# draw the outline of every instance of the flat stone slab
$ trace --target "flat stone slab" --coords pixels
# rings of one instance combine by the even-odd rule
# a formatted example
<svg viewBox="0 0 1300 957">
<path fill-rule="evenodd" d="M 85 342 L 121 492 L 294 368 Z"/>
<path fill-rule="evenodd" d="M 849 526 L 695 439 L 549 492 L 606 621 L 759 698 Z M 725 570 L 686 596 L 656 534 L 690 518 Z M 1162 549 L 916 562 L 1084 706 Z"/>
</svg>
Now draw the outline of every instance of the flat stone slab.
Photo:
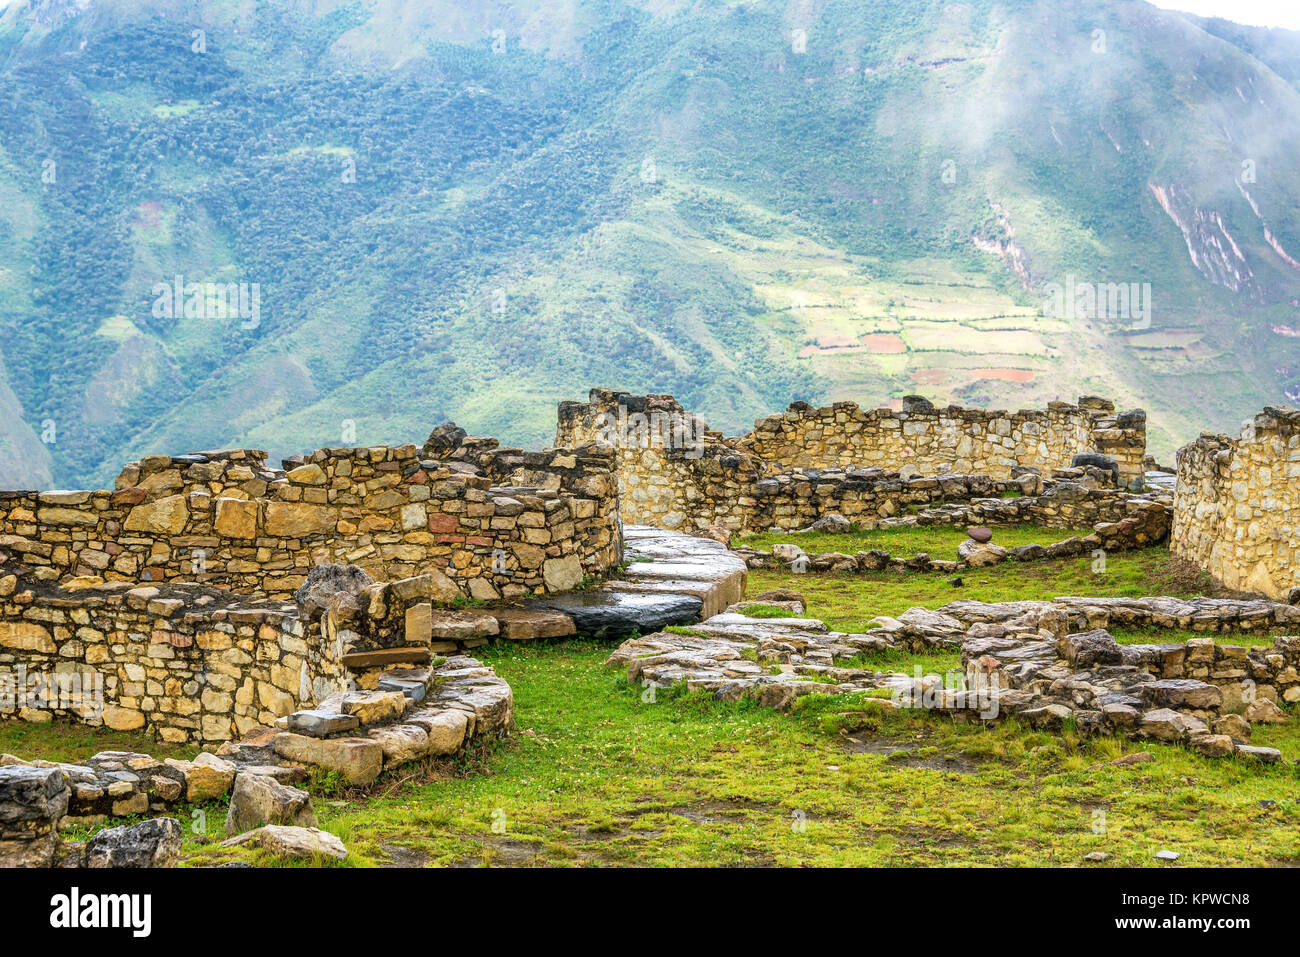
<svg viewBox="0 0 1300 957">
<path fill-rule="evenodd" d="M 499 625 L 499 637 L 514 640 L 529 640 L 540 638 L 564 637 L 578 633 L 575 622 L 569 615 L 557 611 L 516 608 L 491 610 Z"/>
<path fill-rule="evenodd" d="M 360 726 L 360 720 L 354 715 L 318 709 L 310 709 L 292 713 L 286 717 L 286 730 L 323 739 L 333 734 L 339 734 L 354 730 Z"/>
<path fill-rule="evenodd" d="M 593 590 L 570 593 L 535 602 L 529 606 L 562 612 L 572 618 L 579 635 L 597 638 L 623 638 L 634 633 L 648 634 L 673 624 L 686 624 L 697 621 L 704 603 L 694 596 L 677 594 L 661 595 L 614 592 Z"/>
<path fill-rule="evenodd" d="M 428 664 L 431 660 L 431 653 L 428 647 L 400 647 L 387 649 L 377 649 L 372 651 L 354 652 L 343 655 L 340 660 L 345 667 L 353 671 L 404 664 Z"/>
</svg>

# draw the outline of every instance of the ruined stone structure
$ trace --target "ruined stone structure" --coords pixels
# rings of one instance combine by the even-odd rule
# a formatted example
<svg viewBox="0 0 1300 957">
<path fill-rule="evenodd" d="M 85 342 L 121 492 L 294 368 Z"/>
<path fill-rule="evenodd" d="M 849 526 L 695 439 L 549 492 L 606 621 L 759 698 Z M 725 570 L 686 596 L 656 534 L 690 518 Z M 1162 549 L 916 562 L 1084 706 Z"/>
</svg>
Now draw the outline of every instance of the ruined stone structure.
<svg viewBox="0 0 1300 957">
<path fill-rule="evenodd" d="M 1300 584 L 1300 411 L 1267 407 L 1246 426 L 1238 439 L 1207 433 L 1178 451 L 1174 522 L 1171 537 L 1171 552 L 1194 562 L 1227 587 L 1286 600 Z"/>
<path fill-rule="evenodd" d="M 435 620 L 434 609 L 467 602 L 555 596 L 608 573 L 623 560 L 613 452 L 595 447 L 522 452 L 452 429 L 437 429 L 426 446 L 324 449 L 271 469 L 257 449 L 148 457 L 125 466 L 111 491 L 0 492 L 0 712 L 38 721 L 67 717 L 120 730 L 145 730 L 169 742 L 227 742 L 358 683 L 366 650 L 417 644 L 423 657 L 482 644 L 500 629 L 495 617 L 473 624 Z M 330 594 L 328 607 L 290 600 L 316 567 L 346 565 L 361 592 Z M 507 625 L 513 635 L 535 636 L 548 626 L 536 615 Z"/>
<path fill-rule="evenodd" d="M 359 565 L 380 579 L 408 577 L 432 568 L 447 574 L 471 597 L 487 599 L 562 590 L 617 565 L 621 557 L 617 503 L 610 452 L 592 448 L 525 453 L 512 449 L 474 448 L 472 461 L 423 457 L 417 446 L 319 450 L 285 471 L 266 467 L 264 451 L 240 450 L 181 456 L 152 455 L 125 467 L 111 491 L 0 492 L 0 548 L 47 580 L 88 579 L 143 582 L 194 581 L 224 585 L 245 593 L 286 596 L 299 586 L 312 566 L 332 561 Z M 527 473 L 530 484 L 520 487 L 501 484 L 516 470 Z"/>
<path fill-rule="evenodd" d="M 863 410 L 850 402 L 819 409 L 797 402 L 786 412 L 760 421 L 753 432 L 736 438 L 723 438 L 668 395 L 637 396 L 594 388 L 587 403 L 567 402 L 560 404 L 557 444 L 603 441 L 616 446 L 620 507 L 624 519 L 669 528 L 700 529 L 717 524 L 738 532 L 802 528 L 831 511 L 868 526 L 907 507 L 1022 491 L 1021 477 L 1029 470 L 1046 474 L 1070 467 L 1074 454 L 1099 451 L 1117 460 L 1122 482 L 1140 480 L 1145 449 L 1145 414 L 1140 411 L 1116 415 L 1111 402 L 1085 397 L 1078 406 L 1053 402 L 1047 411 L 1010 413 L 952 408 L 937 410 L 921 399 L 909 400 L 903 411 Z"/>
<path fill-rule="evenodd" d="M 865 410 L 848 401 L 817 409 L 806 403 L 793 403 L 786 413 L 772 415 L 756 423 L 754 431 L 735 440 L 737 450 L 756 454 L 774 471 L 814 468 L 910 467 L 925 474 L 962 473 L 1008 478 L 1016 466 L 1036 468 L 1043 472 L 1070 466 L 1075 453 L 1096 452 L 1116 458 L 1125 484 L 1141 478 L 1145 444 L 1145 413 L 1140 410 L 1116 415 L 1113 402 L 1095 397 L 1082 397 L 1077 405 L 1052 401 L 1046 410 L 994 411 L 949 406 L 940 410 L 920 397 L 908 397 L 899 412 L 886 408 Z"/>
</svg>

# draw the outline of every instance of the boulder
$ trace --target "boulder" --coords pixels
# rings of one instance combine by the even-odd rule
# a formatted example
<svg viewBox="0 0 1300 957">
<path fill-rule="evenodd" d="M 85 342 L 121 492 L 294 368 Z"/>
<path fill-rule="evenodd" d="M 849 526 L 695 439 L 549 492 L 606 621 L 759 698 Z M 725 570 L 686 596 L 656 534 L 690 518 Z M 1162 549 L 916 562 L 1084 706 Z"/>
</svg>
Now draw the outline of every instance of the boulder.
<svg viewBox="0 0 1300 957">
<path fill-rule="evenodd" d="M 318 828 L 280 825 L 265 825 L 222 842 L 222 848 L 243 845 L 257 847 L 274 856 L 291 859 L 308 860 L 319 858 L 329 858 L 341 861 L 347 858 L 347 850 L 339 838 Z"/>
<path fill-rule="evenodd" d="M 173 867 L 181 855 L 182 831 L 179 821 L 172 818 L 157 818 L 134 825 L 103 830 L 92 836 L 85 846 L 85 866 L 89 868 L 152 868 Z"/>
<path fill-rule="evenodd" d="M 448 421 L 439 425 L 432 430 L 423 446 L 422 453 L 427 457 L 438 459 L 445 459 L 457 450 L 467 435 L 466 431 L 458 426 L 453 422 Z"/>
<path fill-rule="evenodd" d="M 966 529 L 968 537 L 976 542 L 981 544 L 991 542 L 993 535 L 992 530 L 986 527 L 980 526 L 971 526 Z"/>
<path fill-rule="evenodd" d="M 321 767 L 339 774 L 348 784 L 361 785 L 374 781 L 382 771 L 383 753 L 379 742 L 366 738 L 343 738 L 319 739 L 283 731 L 276 736 L 273 746 L 276 754 L 289 760 Z"/>
<path fill-rule="evenodd" d="M 379 743 L 383 752 L 383 761 L 385 767 L 398 765 L 421 759 L 430 753 L 430 743 L 427 731 L 422 727 L 413 723 L 392 725 L 370 731 L 368 736 Z"/>
<path fill-rule="evenodd" d="M 700 537 L 708 538 L 718 542 L 725 546 L 730 544 L 733 534 L 731 530 L 720 524 L 713 524 L 699 530 L 696 534 Z"/>
<path fill-rule="evenodd" d="M 959 558 L 974 567 L 992 566 L 1002 561 L 1007 556 L 1007 550 L 990 542 L 985 544 L 969 538 L 958 545 L 958 552 Z"/>
<path fill-rule="evenodd" d="M 1057 649 L 1059 654 L 1077 667 L 1086 669 L 1099 665 L 1118 665 L 1123 663 L 1123 653 L 1115 639 L 1106 631 L 1098 629 L 1092 631 L 1065 635 L 1057 641 Z"/>
<path fill-rule="evenodd" d="M 1273 702 L 1264 698 L 1260 698 L 1246 705 L 1244 713 L 1245 720 L 1251 723 L 1280 724 L 1288 723 L 1289 718 L 1286 712 Z"/>
<path fill-rule="evenodd" d="M 268 775 L 240 773 L 236 780 L 225 825 L 225 832 L 228 837 L 268 824 L 313 827 L 317 824 L 309 793 L 281 783 Z"/>
<path fill-rule="evenodd" d="M 844 516 L 838 513 L 828 513 L 815 521 L 810 525 L 800 531 L 802 532 L 845 533 L 850 530 L 851 524 Z"/>
<path fill-rule="evenodd" d="M 7 765 L 0 768 L 0 839 L 25 839 L 53 830 L 57 823 L 67 812 L 70 793 L 66 777 L 59 768 L 43 768 L 20 765 Z"/>
<path fill-rule="evenodd" d="M 368 572 L 356 565 L 330 564 L 320 564 L 311 568 L 304 583 L 294 592 L 294 597 L 302 611 L 310 620 L 327 611 L 335 611 L 337 621 L 350 620 L 368 609 L 369 601 L 368 589 L 375 581 Z"/>
</svg>

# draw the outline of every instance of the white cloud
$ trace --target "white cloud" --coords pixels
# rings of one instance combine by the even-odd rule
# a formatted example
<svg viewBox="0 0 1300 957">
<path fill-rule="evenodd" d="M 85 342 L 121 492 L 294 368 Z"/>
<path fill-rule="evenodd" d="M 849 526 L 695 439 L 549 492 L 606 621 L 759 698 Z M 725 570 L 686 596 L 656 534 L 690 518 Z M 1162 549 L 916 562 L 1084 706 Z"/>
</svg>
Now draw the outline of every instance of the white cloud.
<svg viewBox="0 0 1300 957">
<path fill-rule="evenodd" d="M 1218 17 L 1238 23 L 1300 30 L 1300 4 L 1295 0 L 1153 0 L 1156 6 L 1168 9 L 1180 10 L 1207 17 Z"/>
</svg>

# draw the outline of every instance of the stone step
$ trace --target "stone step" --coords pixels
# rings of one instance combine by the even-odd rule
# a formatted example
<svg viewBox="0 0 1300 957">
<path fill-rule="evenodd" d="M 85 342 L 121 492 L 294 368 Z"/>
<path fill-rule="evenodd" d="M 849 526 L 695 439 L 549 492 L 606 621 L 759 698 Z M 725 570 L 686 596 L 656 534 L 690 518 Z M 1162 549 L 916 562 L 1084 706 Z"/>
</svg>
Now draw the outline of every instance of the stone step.
<svg viewBox="0 0 1300 957">
<path fill-rule="evenodd" d="M 704 603 L 694 596 L 675 593 L 661 595 L 593 590 L 573 592 L 532 602 L 528 607 L 562 612 L 572 618 L 579 635 L 597 638 L 623 638 L 633 633 L 648 634 L 673 624 L 688 624 L 697 621 Z"/>
<path fill-rule="evenodd" d="M 394 666 L 407 664 L 414 665 L 427 665 L 431 660 L 431 653 L 429 647 L 407 647 L 379 649 L 344 654 L 340 660 L 345 667 L 353 671 Z"/>
</svg>

